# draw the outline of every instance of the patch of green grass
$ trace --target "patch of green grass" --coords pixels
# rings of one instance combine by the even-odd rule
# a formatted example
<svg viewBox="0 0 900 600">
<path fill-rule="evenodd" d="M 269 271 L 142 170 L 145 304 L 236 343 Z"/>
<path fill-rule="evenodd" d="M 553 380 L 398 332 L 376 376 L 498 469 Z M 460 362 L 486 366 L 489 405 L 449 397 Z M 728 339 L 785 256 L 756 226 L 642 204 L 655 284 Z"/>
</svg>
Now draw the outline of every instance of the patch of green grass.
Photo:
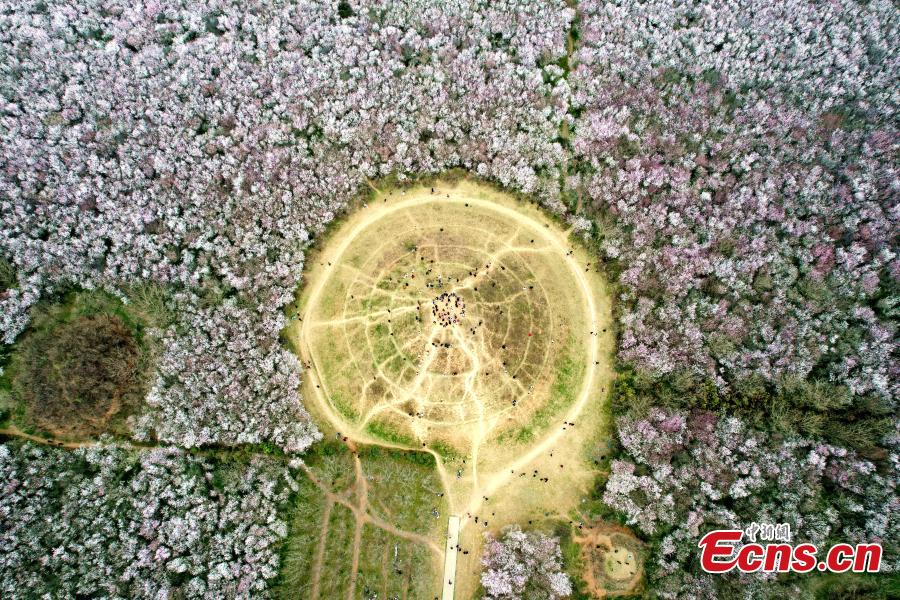
<svg viewBox="0 0 900 600">
<path fill-rule="evenodd" d="M 363 528 L 361 543 L 357 584 L 357 593 L 363 598 L 381 597 L 382 593 L 393 587 L 397 592 L 402 592 L 404 568 L 403 561 L 394 561 L 394 546 L 400 559 L 400 544 L 394 541 L 392 536 L 382 529 L 367 525 Z"/>
<path fill-rule="evenodd" d="M 417 331 L 421 326 L 416 320 L 416 312 L 409 312 L 404 314 L 394 315 L 392 321 L 392 331 L 394 332 L 395 336 L 404 339 L 407 334 Z"/>
<path fill-rule="evenodd" d="M 588 587 L 582 576 L 584 569 L 584 562 L 581 556 L 581 546 L 573 540 L 572 531 L 572 527 L 565 522 L 555 528 L 554 533 L 560 539 L 560 543 L 563 565 L 572 582 L 573 592 L 569 600 L 590 600 L 594 597 L 588 592 Z"/>
<path fill-rule="evenodd" d="M 352 423 L 358 421 L 359 417 L 358 413 L 353 408 L 343 397 L 342 395 L 334 391 L 329 399 L 332 405 L 345 420 Z"/>
<path fill-rule="evenodd" d="M 33 315 L 33 322 L 34 328 L 49 327 L 70 322 L 79 317 L 97 316 L 102 314 L 116 316 L 128 327 L 139 341 L 143 339 L 147 324 L 143 318 L 117 298 L 103 291 L 94 290 L 90 291 L 72 291 L 50 302 L 41 302 Z"/>
<path fill-rule="evenodd" d="M 435 467 L 435 461 L 432 455 L 424 451 L 412 450 L 402 450 L 373 445 L 365 445 L 358 451 L 358 455 L 362 460 L 367 461 L 371 460 L 376 463 L 382 459 L 386 455 L 405 463 L 431 468 Z"/>
<path fill-rule="evenodd" d="M 443 492 L 433 466 L 413 463 L 404 455 L 415 454 L 399 451 L 388 451 L 383 449 L 378 458 L 365 457 L 362 462 L 364 471 L 369 479 L 369 500 L 370 512 L 402 529 L 428 536 L 433 529 L 446 521 L 447 511 L 444 499 L 438 494 Z M 437 511 L 438 517 L 434 516 L 433 511 Z"/>
<path fill-rule="evenodd" d="M 0 256 L 0 291 L 2 291 L 15 287 L 17 283 L 17 272 L 13 264 L 4 256 Z"/>
<path fill-rule="evenodd" d="M 318 460 L 309 464 L 317 479 L 334 492 L 343 492 L 353 486 L 355 478 L 352 456 L 348 448 L 344 444 L 339 444 L 340 450 L 333 454 L 322 457 Z"/>
<path fill-rule="evenodd" d="M 393 536 L 379 528 L 367 524 L 363 531 L 356 593 L 363 598 L 433 598 L 438 592 L 436 582 L 437 576 L 433 571 L 430 557 L 426 549 L 407 540 Z"/>
<path fill-rule="evenodd" d="M 807 591 L 817 600 L 839 599 L 844 600 L 886 600 L 900 596 L 900 574 L 894 573 L 860 574 L 848 573 L 826 573 L 811 577 L 807 576 L 804 581 L 797 577 L 798 583 L 804 584 Z"/>
<path fill-rule="evenodd" d="M 395 354 L 385 365 L 385 371 L 393 374 L 398 377 L 399 377 L 402 371 L 406 364 L 406 361 L 403 356 Z"/>
<path fill-rule="evenodd" d="M 453 447 L 439 440 L 438 440 L 430 444 L 431 449 L 433 450 L 443 458 L 448 461 L 455 461 L 463 459 L 463 455 Z"/>
<path fill-rule="evenodd" d="M 137 408 L 149 383 L 153 363 L 159 350 L 155 339 L 147 334 L 147 329 L 166 327 L 174 319 L 167 307 L 168 293 L 158 286 L 142 285 L 127 289 L 127 303 L 104 291 L 71 289 L 41 301 L 32 311 L 30 326 L 12 347 L 0 381 L 0 410 L 6 414 L 5 421 L 14 423 L 26 432 L 45 435 L 62 427 L 75 437 L 91 436 L 101 431 L 122 432 L 126 430 L 125 417 Z M 106 415 L 118 405 L 118 411 L 111 420 Z"/>
<path fill-rule="evenodd" d="M 344 418 L 354 422 L 359 419 L 357 405 L 351 399 L 360 397 L 362 376 L 356 373 L 354 357 L 343 348 L 338 347 L 343 344 L 343 340 L 329 335 L 324 335 L 316 338 L 315 343 L 320 354 L 316 361 L 316 366 L 321 370 L 322 380 L 328 383 L 327 391 L 330 403 Z"/>
<path fill-rule="evenodd" d="M 128 312 L 139 317 L 146 325 L 158 328 L 163 328 L 175 322 L 176 316 L 170 305 L 171 292 L 163 286 L 150 283 L 143 283 L 126 288 L 125 293 L 128 299 Z"/>
<path fill-rule="evenodd" d="M 12 408 L 8 403 L 10 401 L 8 392 L 0 391 L 0 428 L 6 428 L 11 424 Z"/>
<path fill-rule="evenodd" d="M 394 356 L 396 349 L 391 339 L 390 333 L 385 323 L 378 323 L 371 329 L 372 335 L 372 355 L 376 364 L 383 364 Z"/>
<path fill-rule="evenodd" d="M 344 316 L 343 312 L 345 301 L 348 297 L 347 286 L 344 278 L 337 274 L 327 279 L 327 284 L 323 289 L 320 299 L 314 308 L 313 316 L 315 320 L 322 320 L 339 319 Z M 294 305 L 286 307 L 286 315 L 291 309 L 302 317 L 305 311 L 309 308 L 306 304 L 307 300 L 304 296 L 296 295 Z M 347 310 L 352 311 L 352 305 Z"/>
<path fill-rule="evenodd" d="M 326 513 L 327 498 L 307 476 L 299 476 L 298 481 L 299 489 L 295 496 L 286 516 L 289 524 L 288 538 L 282 547 L 279 578 L 273 587 L 275 597 L 287 599 L 308 598 L 312 589 L 313 571 L 321 535 L 321 525 Z M 336 581 L 343 571 L 344 579 L 348 576 L 350 558 L 342 553 L 340 549 L 352 546 L 353 524 L 353 514 L 344 507 L 336 505 L 331 508 L 327 540 L 336 540 L 337 545 L 327 544 L 323 564 L 324 580 Z M 342 471 L 346 471 L 347 459 L 329 453 L 326 457 L 311 456 L 310 463 L 331 465 L 337 461 L 342 465 Z M 330 483 L 329 469 L 320 467 L 315 476 Z M 341 444 L 323 444 L 333 451 L 339 445 L 347 455 L 346 449 Z M 324 570 L 329 563 L 337 570 L 332 574 Z"/>
<path fill-rule="evenodd" d="M 412 447 L 417 445 L 414 439 L 399 432 L 392 428 L 387 424 L 376 421 L 370 421 L 365 428 L 366 433 L 378 439 L 391 443 Z"/>
<path fill-rule="evenodd" d="M 362 446 L 358 452 L 368 484 L 368 511 L 403 530 L 437 538 L 433 530 L 447 514 L 443 499 L 438 496 L 440 485 L 435 474 L 433 457 L 426 453 L 394 450 L 375 446 Z M 432 558 L 425 546 L 395 536 L 376 526 L 370 524 L 363 527 L 355 596 L 365 598 L 430 598 L 439 592 L 435 588 L 438 578 L 432 567 Z M 312 587 L 314 566 L 322 534 L 322 524 L 327 508 L 327 498 L 307 476 L 298 478 L 299 490 L 286 516 L 291 526 L 281 554 L 281 571 L 275 587 L 275 597 L 288 599 L 309 598 Z M 355 523 L 352 513 L 344 506 L 333 504 L 328 519 L 319 588 L 319 598 L 342 598 L 347 596 L 350 581 Z M 355 474 L 352 455 L 343 443 L 327 441 L 315 445 L 306 462 L 316 479 L 336 494 L 354 488 Z M 433 518 L 432 509 L 439 510 L 440 519 Z"/>
<path fill-rule="evenodd" d="M 375 295 L 368 296 L 362 299 L 361 304 L 364 312 L 367 313 L 386 308 L 390 304 L 387 298 L 377 294 Z"/>
<path fill-rule="evenodd" d="M 438 495 L 442 490 L 435 473 L 433 457 L 424 452 L 402 451 L 374 446 L 367 446 L 360 450 L 360 458 L 368 483 L 368 501 L 370 513 L 404 530 L 429 536 L 445 522 L 448 512 L 443 498 Z M 431 567 L 431 557 L 423 546 L 398 538 L 372 526 L 367 526 L 363 531 L 358 592 L 364 593 L 366 588 L 384 598 L 401 597 L 418 598 L 432 598 L 437 591 L 433 588 L 437 578 Z"/>
<path fill-rule="evenodd" d="M 348 452 L 346 445 L 329 437 L 313 445 L 307 453 L 306 462 L 311 465 L 314 458 L 320 458 L 337 455 L 344 454 Z"/>
<path fill-rule="evenodd" d="M 328 525 L 325 550 L 321 567 L 321 573 L 319 591 L 319 598 L 346 598 L 350 582 L 350 569 L 352 562 L 352 552 L 355 527 L 355 521 L 352 512 L 344 506 L 335 504 L 332 508 Z"/>
<path fill-rule="evenodd" d="M 548 426 L 552 417 L 574 401 L 579 386 L 583 379 L 585 367 L 583 362 L 575 360 L 570 353 L 565 353 L 556 361 L 555 368 L 556 376 L 550 390 L 547 402 L 537 409 L 527 424 L 516 431 L 515 440 L 521 443 L 526 443 L 533 440 L 535 434 Z"/>
<path fill-rule="evenodd" d="M 528 443 L 534 440 L 534 432 L 531 426 L 525 426 L 516 431 L 515 436 L 515 440 L 520 443 Z"/>
</svg>

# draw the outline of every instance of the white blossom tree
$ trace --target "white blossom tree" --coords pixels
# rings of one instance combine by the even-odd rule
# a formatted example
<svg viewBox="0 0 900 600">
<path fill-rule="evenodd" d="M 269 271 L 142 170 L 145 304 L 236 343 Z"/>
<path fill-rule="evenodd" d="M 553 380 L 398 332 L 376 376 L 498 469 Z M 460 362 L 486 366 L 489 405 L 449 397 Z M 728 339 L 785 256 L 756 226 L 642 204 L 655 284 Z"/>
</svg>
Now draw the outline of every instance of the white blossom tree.
<svg viewBox="0 0 900 600">
<path fill-rule="evenodd" d="M 483 569 L 481 580 L 487 598 L 494 600 L 552 600 L 571 596 L 572 586 L 569 577 L 563 570 L 560 547 L 558 539 L 538 532 L 524 532 L 515 525 L 504 530 L 499 540 L 487 535 L 482 560 Z"/>
</svg>

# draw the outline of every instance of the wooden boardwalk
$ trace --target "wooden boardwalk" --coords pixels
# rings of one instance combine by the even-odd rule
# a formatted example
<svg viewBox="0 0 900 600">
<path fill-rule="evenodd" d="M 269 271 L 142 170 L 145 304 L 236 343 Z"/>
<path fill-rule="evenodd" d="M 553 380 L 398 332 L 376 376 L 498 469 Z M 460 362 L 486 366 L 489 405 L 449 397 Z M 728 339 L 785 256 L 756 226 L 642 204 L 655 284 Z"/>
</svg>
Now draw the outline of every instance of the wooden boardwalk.
<svg viewBox="0 0 900 600">
<path fill-rule="evenodd" d="M 442 600 L 453 600 L 457 558 L 457 549 L 459 537 L 459 530 L 460 518 L 452 514 L 448 520 L 448 527 L 443 578 L 443 587 Z"/>
</svg>

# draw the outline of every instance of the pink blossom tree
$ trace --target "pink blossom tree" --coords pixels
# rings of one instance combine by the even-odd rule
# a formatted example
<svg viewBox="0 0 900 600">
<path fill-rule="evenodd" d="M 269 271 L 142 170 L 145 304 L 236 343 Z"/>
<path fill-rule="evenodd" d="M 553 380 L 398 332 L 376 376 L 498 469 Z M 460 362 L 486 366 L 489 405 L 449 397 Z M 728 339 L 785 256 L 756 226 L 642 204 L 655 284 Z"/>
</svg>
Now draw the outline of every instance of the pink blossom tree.
<svg viewBox="0 0 900 600">
<path fill-rule="evenodd" d="M 499 540 L 487 535 L 482 561 L 483 569 L 481 580 L 487 598 L 501 600 L 521 599 L 526 600 L 567 598 L 572 592 L 571 582 L 563 570 L 559 542 L 556 538 L 535 532 L 525 532 L 514 526 L 505 530 Z"/>
</svg>

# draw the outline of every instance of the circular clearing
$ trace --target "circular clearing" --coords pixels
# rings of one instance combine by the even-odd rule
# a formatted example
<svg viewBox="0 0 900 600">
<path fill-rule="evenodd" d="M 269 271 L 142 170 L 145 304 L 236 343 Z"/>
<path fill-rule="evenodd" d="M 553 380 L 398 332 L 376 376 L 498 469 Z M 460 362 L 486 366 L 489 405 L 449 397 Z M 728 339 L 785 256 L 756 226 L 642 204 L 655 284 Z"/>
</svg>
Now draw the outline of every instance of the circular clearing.
<svg viewBox="0 0 900 600">
<path fill-rule="evenodd" d="M 582 576 L 592 596 L 600 598 L 618 595 L 628 595 L 634 592 L 642 582 L 644 568 L 644 545 L 627 529 L 617 525 L 598 521 L 580 529 L 574 540 L 580 547 L 581 560 L 584 567 Z"/>
<path fill-rule="evenodd" d="M 489 439 L 529 441 L 575 399 L 584 387 L 589 365 L 596 364 L 596 316 L 583 266 L 571 259 L 573 251 L 559 226 L 537 210 L 516 210 L 516 205 L 464 195 L 420 194 L 413 198 L 394 198 L 365 207 L 335 231 L 314 263 L 300 299 L 301 313 L 300 330 L 301 356 L 317 376 L 317 395 L 339 430 L 363 432 L 378 439 L 414 447 L 428 446 L 462 453 Z"/>
</svg>

